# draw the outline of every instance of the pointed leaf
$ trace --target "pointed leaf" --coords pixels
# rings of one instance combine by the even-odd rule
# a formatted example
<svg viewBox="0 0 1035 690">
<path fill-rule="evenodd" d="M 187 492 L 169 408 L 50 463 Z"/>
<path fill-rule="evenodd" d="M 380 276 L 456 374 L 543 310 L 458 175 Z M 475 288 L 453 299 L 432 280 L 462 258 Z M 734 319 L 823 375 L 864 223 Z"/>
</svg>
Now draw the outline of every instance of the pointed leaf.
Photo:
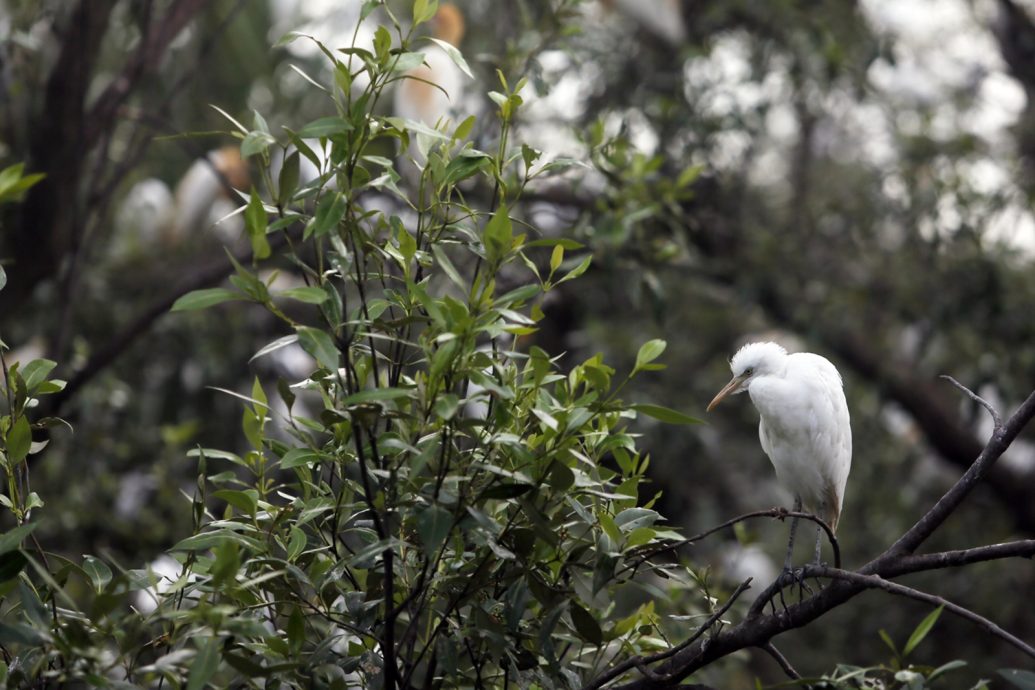
<svg viewBox="0 0 1035 690">
<path fill-rule="evenodd" d="M 271 252 L 270 246 L 266 238 L 266 232 L 268 221 L 265 209 L 254 187 L 251 192 L 250 199 L 245 211 L 245 217 L 246 227 L 255 259 L 264 259 L 269 257 Z"/>
<path fill-rule="evenodd" d="M 683 425 L 704 423 L 700 419 L 694 418 L 672 409 L 658 405 L 642 403 L 631 405 L 632 409 L 669 424 L 683 424 Z"/>
<path fill-rule="evenodd" d="M 96 557 L 90 556 L 85 556 L 82 567 L 84 571 L 90 579 L 95 589 L 98 593 L 102 592 L 104 588 L 112 579 L 112 572 L 108 565 Z"/>
<path fill-rule="evenodd" d="M 446 41 L 435 38 L 429 38 L 447 54 L 457 67 L 467 76 L 473 79 L 473 74 L 470 68 L 460 52 L 456 47 Z"/>
<path fill-rule="evenodd" d="M 577 603 L 573 601 L 570 606 L 570 613 L 573 625 L 575 630 L 582 639 L 594 645 L 600 645 L 603 641 L 603 634 L 600 625 L 591 613 Z"/>
<path fill-rule="evenodd" d="M 206 308 L 224 302 L 245 299 L 241 293 L 224 288 L 209 288 L 190 292 L 176 300 L 171 309 L 172 312 L 198 310 Z"/>
<path fill-rule="evenodd" d="M 305 351 L 315 358 L 320 365 L 332 371 L 336 371 L 339 364 L 339 353 L 331 336 L 324 331 L 314 328 L 301 326 L 296 328 L 300 344 Z"/>
<path fill-rule="evenodd" d="M 420 512 L 417 517 L 417 529 L 426 554 L 429 558 L 433 558 L 447 538 L 454 518 L 451 513 L 438 505 L 434 505 Z"/>
<path fill-rule="evenodd" d="M 13 462 L 19 462 L 25 458 L 28 454 L 32 444 L 30 423 L 26 417 L 23 415 L 18 417 L 8 433 L 6 441 L 6 448 L 8 459 Z"/>
<path fill-rule="evenodd" d="M 637 355 L 635 369 L 640 370 L 645 365 L 651 362 L 663 353 L 667 345 L 666 341 L 658 339 L 653 339 L 643 344 L 640 348 Z"/>
<path fill-rule="evenodd" d="M 37 527 L 39 523 L 28 523 L 16 527 L 8 531 L 0 536 L 0 555 L 17 549 L 21 546 L 24 539 Z"/>
<path fill-rule="evenodd" d="M 207 639 L 197 653 L 190 667 L 186 690 L 202 690 L 213 675 L 218 667 L 220 659 L 218 638 L 212 637 Z"/>
<path fill-rule="evenodd" d="M 928 634 L 940 616 L 944 607 L 940 606 L 926 616 L 916 628 L 910 636 L 902 652 L 903 657 L 908 656 L 912 650 L 916 648 Z"/>
</svg>

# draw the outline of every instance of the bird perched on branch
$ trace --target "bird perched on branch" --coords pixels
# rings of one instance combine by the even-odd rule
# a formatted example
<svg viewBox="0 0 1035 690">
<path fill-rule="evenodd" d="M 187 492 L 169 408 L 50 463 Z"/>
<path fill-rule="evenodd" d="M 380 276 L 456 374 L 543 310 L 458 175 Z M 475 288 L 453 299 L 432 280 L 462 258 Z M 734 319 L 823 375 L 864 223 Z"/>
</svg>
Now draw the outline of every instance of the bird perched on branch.
<svg viewBox="0 0 1035 690">
<path fill-rule="evenodd" d="M 774 342 L 757 342 L 744 345 L 731 360 L 732 379 L 712 400 L 707 409 L 711 412 L 726 396 L 747 391 L 760 416 L 759 435 L 762 448 L 773 463 L 778 480 L 795 498 L 795 512 L 804 505 L 836 531 L 841 511 L 844 492 L 851 464 L 852 440 L 849 413 L 840 376 L 836 368 L 824 357 L 809 353 L 788 354 L 784 348 Z M 784 570 L 790 570 L 797 519 L 793 518 Z M 820 561 L 821 531 L 817 528 L 816 563 Z"/>
</svg>

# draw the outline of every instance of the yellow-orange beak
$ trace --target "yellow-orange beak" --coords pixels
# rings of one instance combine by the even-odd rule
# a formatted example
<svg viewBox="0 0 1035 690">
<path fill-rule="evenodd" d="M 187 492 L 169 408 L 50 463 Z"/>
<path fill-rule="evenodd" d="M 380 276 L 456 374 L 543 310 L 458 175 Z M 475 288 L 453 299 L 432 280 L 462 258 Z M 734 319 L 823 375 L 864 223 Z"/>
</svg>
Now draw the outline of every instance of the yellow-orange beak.
<svg viewBox="0 0 1035 690">
<path fill-rule="evenodd" d="M 745 376 L 735 376 L 712 400 L 707 407 L 707 411 L 710 412 L 725 398 L 739 390 L 746 378 Z"/>
</svg>

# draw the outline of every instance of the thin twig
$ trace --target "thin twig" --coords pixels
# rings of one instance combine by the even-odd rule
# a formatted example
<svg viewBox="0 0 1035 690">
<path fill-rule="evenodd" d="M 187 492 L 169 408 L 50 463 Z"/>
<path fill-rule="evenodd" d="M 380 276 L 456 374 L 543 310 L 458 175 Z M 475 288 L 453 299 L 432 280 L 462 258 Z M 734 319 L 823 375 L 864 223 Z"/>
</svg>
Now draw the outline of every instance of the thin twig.
<svg viewBox="0 0 1035 690">
<path fill-rule="evenodd" d="M 786 675 L 793 680 L 803 678 L 794 668 L 782 653 L 775 647 L 771 641 L 768 641 L 758 647 L 770 655 L 780 666 Z"/>
<path fill-rule="evenodd" d="M 825 521 L 811 513 L 799 511 L 792 511 L 779 507 L 755 511 L 735 517 L 705 531 L 685 539 L 654 547 L 644 552 L 632 563 L 625 567 L 622 572 L 635 569 L 651 558 L 661 553 L 677 549 L 686 545 L 691 545 L 709 536 L 740 522 L 757 517 L 768 517 L 783 520 L 789 517 L 805 519 L 814 522 L 823 529 L 833 550 L 835 567 L 841 568 L 841 557 L 839 545 L 833 531 Z"/>
<path fill-rule="evenodd" d="M 943 607 L 947 610 L 975 623 L 988 632 L 1012 645 L 1035 660 L 1035 648 L 1000 627 L 992 621 L 968 609 L 942 598 L 883 578 L 877 575 L 870 575 L 823 566 L 805 566 L 806 575 L 811 576 L 843 580 L 869 588 L 881 589 L 888 592 Z"/>
<path fill-rule="evenodd" d="M 941 375 L 940 378 L 947 380 L 973 400 L 985 408 L 989 413 L 993 419 L 994 427 L 996 431 L 1002 428 L 1003 424 L 1001 417 L 997 410 L 987 401 L 975 393 L 951 376 L 947 375 Z"/>
</svg>

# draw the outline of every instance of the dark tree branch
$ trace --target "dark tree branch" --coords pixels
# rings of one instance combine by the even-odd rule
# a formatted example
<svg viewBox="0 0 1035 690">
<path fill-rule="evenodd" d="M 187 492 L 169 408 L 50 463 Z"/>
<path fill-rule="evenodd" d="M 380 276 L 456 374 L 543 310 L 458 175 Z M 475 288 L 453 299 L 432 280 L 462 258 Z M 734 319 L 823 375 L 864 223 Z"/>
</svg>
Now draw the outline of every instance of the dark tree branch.
<svg viewBox="0 0 1035 690">
<path fill-rule="evenodd" d="M 985 408 L 989 413 L 993 420 L 994 430 L 1000 429 L 1003 425 L 1002 420 L 997 410 L 987 401 L 979 396 L 952 377 L 948 375 L 942 375 L 940 378 L 947 380 L 973 400 Z"/>
<path fill-rule="evenodd" d="M 975 563 L 1008 558 L 1023 558 L 1030 559 L 1035 557 L 1035 540 L 1020 540 L 1011 542 L 990 545 L 963 550 L 958 550 L 926 554 L 916 554 L 904 555 L 895 560 L 882 570 L 882 576 L 889 577 L 929 570 L 963 566 Z"/>
<path fill-rule="evenodd" d="M 49 404 L 53 407 L 47 412 L 55 414 L 87 383 L 112 363 L 140 337 L 150 329 L 158 319 L 167 313 L 177 299 L 192 291 L 216 285 L 234 270 L 229 260 L 219 260 L 197 269 L 161 298 L 149 306 L 89 358 L 83 367 L 71 376 L 63 390 L 49 398 Z M 295 240 L 298 230 L 269 237 L 270 248 L 275 251 L 287 243 L 289 233 Z M 251 263 L 253 255 L 249 249 L 235 253 L 234 258 L 241 264 Z"/>
<path fill-rule="evenodd" d="M 671 678 L 664 677 L 668 674 L 659 674 L 655 672 L 648 672 L 647 665 L 659 662 L 674 656 L 697 640 L 717 622 L 741 595 L 745 591 L 750 587 L 751 577 L 739 585 L 720 609 L 716 611 L 685 641 L 665 651 L 645 656 L 635 656 L 616 666 L 598 677 L 588 684 L 584 686 L 582 690 L 598 690 L 611 681 L 634 668 L 638 669 L 649 679 L 657 683 L 667 683 Z"/>
<path fill-rule="evenodd" d="M 835 567 L 841 567 L 841 557 L 839 545 L 833 531 L 827 523 L 812 513 L 797 511 L 791 511 L 781 507 L 764 510 L 754 511 L 738 516 L 705 531 L 687 538 L 651 548 L 642 553 L 626 570 L 635 569 L 651 558 L 662 553 L 674 550 L 686 545 L 691 545 L 740 522 L 757 517 L 765 517 L 774 518 L 782 521 L 787 518 L 799 518 L 808 520 L 813 522 L 823 529 L 832 547 L 834 557 Z"/>
<path fill-rule="evenodd" d="M 775 646 L 771 641 L 769 641 L 758 647 L 770 655 L 780 666 L 786 675 L 794 681 L 803 677 L 797 672 L 786 658 Z"/>
<path fill-rule="evenodd" d="M 68 14 L 67 25 L 59 30 L 61 49 L 42 89 L 43 94 L 30 136 L 27 166 L 31 171 L 45 173 L 46 177 L 29 191 L 19 212 L 20 222 L 8 241 L 6 248 L 14 260 L 14 270 L 10 270 L 10 283 L 0 295 L 0 313 L 10 314 L 18 309 L 37 283 L 52 272 L 73 243 L 80 216 L 79 188 L 83 164 L 89 149 L 83 138 L 86 95 L 115 0 L 79 0 Z"/>
<path fill-rule="evenodd" d="M 171 43 L 183 28 L 208 4 L 207 0 L 176 0 L 164 15 L 149 26 L 136 51 L 127 61 L 120 72 L 96 99 L 90 109 L 84 136 L 84 145 L 91 146 L 98 140 L 102 133 L 110 129 L 119 109 L 142 78 L 156 67 Z"/>
<path fill-rule="evenodd" d="M 910 598 L 944 608 L 949 611 L 976 624 L 993 635 L 1007 642 L 1023 652 L 1035 660 L 1035 648 L 1006 631 L 987 618 L 943 598 L 887 580 L 877 575 L 870 575 L 821 566 L 805 566 L 805 577 L 821 577 L 841 580 L 870 589 L 880 589 L 890 593 Z"/>
<path fill-rule="evenodd" d="M 930 536 L 959 505 L 1005 451 L 1028 422 L 1035 414 L 1035 392 L 1033 392 L 1006 423 L 997 428 L 981 453 L 962 477 L 929 511 L 876 561 L 864 567 L 863 572 L 872 573 L 877 572 L 876 563 L 907 553 L 911 553 Z"/>
</svg>

